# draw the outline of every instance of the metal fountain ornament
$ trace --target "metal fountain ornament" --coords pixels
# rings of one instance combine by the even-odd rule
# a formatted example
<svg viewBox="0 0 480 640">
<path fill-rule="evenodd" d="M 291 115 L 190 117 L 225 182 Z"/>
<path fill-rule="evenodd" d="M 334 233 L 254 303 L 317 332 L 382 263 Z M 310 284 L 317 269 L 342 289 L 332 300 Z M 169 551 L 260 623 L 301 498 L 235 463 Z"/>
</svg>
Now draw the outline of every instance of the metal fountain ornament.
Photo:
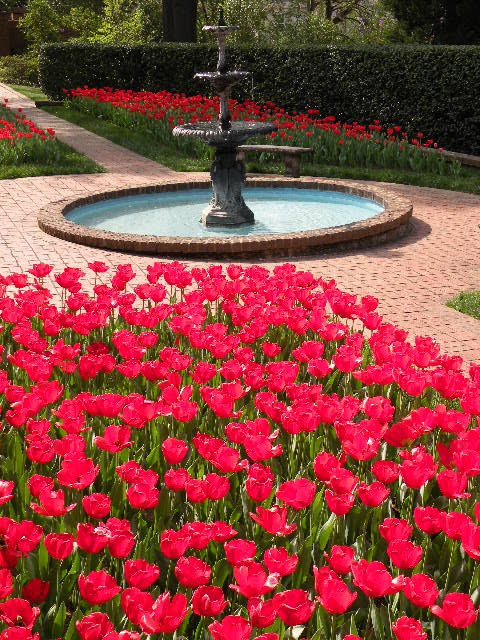
<svg viewBox="0 0 480 640">
<path fill-rule="evenodd" d="M 249 72 L 233 70 L 229 72 L 226 61 L 225 44 L 227 36 L 239 27 L 224 25 L 223 12 L 221 12 L 218 26 L 205 26 L 204 30 L 217 36 L 219 51 L 218 63 L 216 72 L 204 72 L 195 74 L 195 78 L 211 82 L 217 91 L 220 103 L 220 113 L 218 121 L 182 125 L 174 128 L 173 134 L 177 136 L 183 135 L 196 136 L 209 145 L 215 148 L 215 153 L 211 168 L 213 195 L 210 204 L 202 213 L 201 222 L 208 226 L 235 226 L 254 223 L 254 215 L 243 199 L 242 190 L 245 180 L 245 168 L 242 161 L 237 160 L 238 147 L 250 138 L 260 134 L 268 134 L 278 129 L 273 123 L 236 121 L 232 123 L 229 108 L 229 98 L 232 87 L 249 76 Z"/>
</svg>

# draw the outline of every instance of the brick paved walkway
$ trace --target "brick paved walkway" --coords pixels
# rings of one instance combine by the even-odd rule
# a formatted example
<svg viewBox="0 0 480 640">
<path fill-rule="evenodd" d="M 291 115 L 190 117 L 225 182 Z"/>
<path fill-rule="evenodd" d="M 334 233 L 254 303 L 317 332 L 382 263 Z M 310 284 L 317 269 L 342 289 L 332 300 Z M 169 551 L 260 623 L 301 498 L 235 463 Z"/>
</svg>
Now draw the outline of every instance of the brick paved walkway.
<svg viewBox="0 0 480 640">
<path fill-rule="evenodd" d="M 446 353 L 462 355 L 466 360 L 480 361 L 480 322 L 445 307 L 444 303 L 458 291 L 480 288 L 480 197 L 461 193 L 389 184 L 389 189 L 411 199 L 414 205 L 414 229 L 407 238 L 375 248 L 293 259 L 299 268 L 307 269 L 326 278 L 335 278 L 342 289 L 359 294 L 371 294 L 380 298 L 380 310 L 385 319 L 411 331 L 412 335 L 430 335 L 437 339 Z M 104 251 L 77 245 L 48 236 L 37 228 L 36 216 L 40 207 L 68 196 L 83 195 L 94 191 L 166 181 L 174 174 L 170 170 L 69 123 L 36 109 L 31 101 L 0 84 L 0 100 L 7 96 L 12 107 L 22 106 L 27 114 L 41 126 L 54 128 L 61 140 L 87 155 L 108 169 L 107 174 L 29 178 L 0 181 L 0 210 L 2 227 L 0 241 L 0 274 L 28 268 L 34 262 L 46 261 L 58 268 L 64 265 L 85 267 L 87 261 L 102 260 L 111 265 L 130 261 L 140 275 L 154 258 Z M 283 260 L 257 260 L 267 266 Z"/>
</svg>

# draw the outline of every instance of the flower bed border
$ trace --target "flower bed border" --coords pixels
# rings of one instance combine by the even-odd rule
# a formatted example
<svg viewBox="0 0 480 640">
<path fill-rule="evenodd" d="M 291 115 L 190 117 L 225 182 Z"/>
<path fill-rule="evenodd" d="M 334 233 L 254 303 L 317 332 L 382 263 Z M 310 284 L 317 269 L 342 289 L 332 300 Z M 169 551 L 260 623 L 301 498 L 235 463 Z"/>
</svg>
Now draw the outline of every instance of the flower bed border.
<svg viewBox="0 0 480 640">
<path fill-rule="evenodd" d="M 218 258 L 234 255 L 238 257 L 259 255 L 268 257 L 276 255 L 288 256 L 311 253 L 331 247 L 349 249 L 375 245 L 401 237 L 408 231 L 413 209 L 411 202 L 382 187 L 374 186 L 360 187 L 357 182 L 352 181 L 311 178 L 288 179 L 274 176 L 251 177 L 246 181 L 249 187 L 288 187 L 337 191 L 370 199 L 384 207 L 384 211 L 370 219 L 341 226 L 288 234 L 225 238 L 193 238 L 153 236 L 117 233 L 89 228 L 66 220 L 65 215 L 76 207 L 108 199 L 140 194 L 210 187 L 210 181 L 206 179 L 187 181 L 183 175 L 178 181 L 109 191 L 99 191 L 86 197 L 60 200 L 41 209 L 38 216 L 38 225 L 44 232 L 67 241 L 103 249 L 160 255 L 176 255 Z"/>
</svg>

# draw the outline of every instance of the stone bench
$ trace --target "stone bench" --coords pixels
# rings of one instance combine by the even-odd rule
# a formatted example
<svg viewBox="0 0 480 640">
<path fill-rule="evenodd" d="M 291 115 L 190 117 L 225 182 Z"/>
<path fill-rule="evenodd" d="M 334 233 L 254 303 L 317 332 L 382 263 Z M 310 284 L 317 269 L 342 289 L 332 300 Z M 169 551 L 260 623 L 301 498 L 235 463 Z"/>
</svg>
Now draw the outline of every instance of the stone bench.
<svg viewBox="0 0 480 640">
<path fill-rule="evenodd" d="M 446 159 L 459 162 L 461 165 L 474 167 L 480 169 L 480 156 L 478 156 L 462 153 L 456 152 L 452 152 L 444 149 L 441 153 Z M 432 153 L 439 153 L 438 149 L 430 147 L 420 147 L 421 150 Z"/>
<path fill-rule="evenodd" d="M 238 147 L 238 153 L 237 158 L 242 161 L 244 161 L 246 153 L 252 152 L 265 153 L 276 153 L 284 156 L 285 170 L 285 176 L 295 177 L 296 178 L 300 177 L 300 161 L 303 154 L 309 153 L 313 152 L 311 148 L 287 146 L 267 145 L 242 145 Z"/>
</svg>

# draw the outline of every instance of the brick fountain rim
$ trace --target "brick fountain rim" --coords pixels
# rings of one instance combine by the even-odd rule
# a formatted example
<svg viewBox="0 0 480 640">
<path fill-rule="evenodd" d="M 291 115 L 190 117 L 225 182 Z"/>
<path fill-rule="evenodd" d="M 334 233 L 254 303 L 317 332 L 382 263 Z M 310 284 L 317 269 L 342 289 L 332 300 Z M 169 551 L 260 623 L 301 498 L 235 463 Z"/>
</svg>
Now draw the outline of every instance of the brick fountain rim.
<svg viewBox="0 0 480 640">
<path fill-rule="evenodd" d="M 345 249 L 368 247 L 401 237 L 408 232 L 413 211 L 412 203 L 385 188 L 374 185 L 361 186 L 354 181 L 307 177 L 295 179 L 272 176 L 256 176 L 247 178 L 247 187 L 265 187 L 315 189 L 340 192 L 369 199 L 382 206 L 384 211 L 364 221 L 328 228 L 295 233 L 211 238 L 169 237 L 116 233 L 87 227 L 67 220 L 65 214 L 77 207 L 104 200 L 147 193 L 175 191 L 189 189 L 210 189 L 212 184 L 208 178 L 189 181 L 183 176 L 165 183 L 92 193 L 85 197 L 64 199 L 51 203 L 38 212 L 38 227 L 48 234 L 64 240 L 101 249 L 165 256 L 199 257 L 213 259 L 220 259 L 229 257 L 276 256 L 290 256 L 317 253 L 328 248 Z"/>
</svg>

